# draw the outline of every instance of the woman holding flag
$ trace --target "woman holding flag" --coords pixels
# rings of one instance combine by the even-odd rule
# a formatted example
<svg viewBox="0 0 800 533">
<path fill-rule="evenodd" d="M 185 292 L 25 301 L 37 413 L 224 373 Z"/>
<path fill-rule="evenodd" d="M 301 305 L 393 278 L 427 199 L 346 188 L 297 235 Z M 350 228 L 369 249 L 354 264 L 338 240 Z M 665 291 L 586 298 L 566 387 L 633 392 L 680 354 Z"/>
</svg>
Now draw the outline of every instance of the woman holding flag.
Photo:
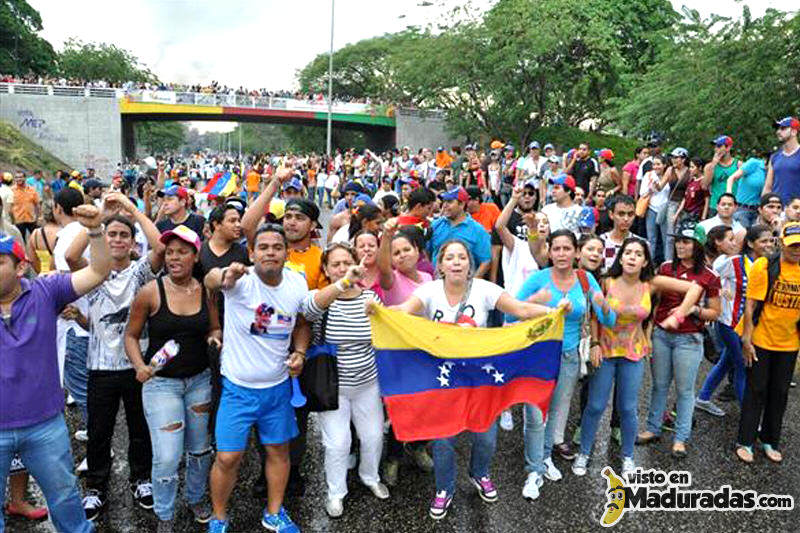
<svg viewBox="0 0 800 533">
<path fill-rule="evenodd" d="M 543 315 L 554 310 L 550 307 L 516 300 L 495 283 L 473 277 L 476 266 L 465 244 L 458 240 L 449 240 L 441 246 L 437 255 L 437 268 L 439 279 L 425 283 L 417 288 L 409 299 L 395 309 L 411 314 L 421 315 L 433 321 L 455 324 L 466 327 L 486 327 L 489 311 L 495 309 L 521 319 L 528 319 Z M 436 492 L 430 506 L 429 515 L 436 520 L 443 518 L 447 513 L 454 494 L 456 473 L 455 454 L 456 435 L 432 441 Z M 497 491 L 489 475 L 489 468 L 495 450 L 497 427 L 496 420 L 485 432 L 471 432 L 472 446 L 469 475 L 481 498 L 486 502 L 495 502 L 498 498 Z"/>
<path fill-rule="evenodd" d="M 563 438 L 568 416 L 572 394 L 580 373 L 579 346 L 584 315 L 589 312 L 586 300 L 591 300 L 595 315 L 602 324 L 612 327 L 616 320 L 616 314 L 607 308 L 600 287 L 592 274 L 574 267 L 578 256 L 578 243 L 573 231 L 563 229 L 551 233 L 548 240 L 550 262 L 552 266 L 531 275 L 522 286 L 517 296 L 518 300 L 531 300 L 554 305 L 567 300 L 560 369 L 556 386 L 551 399 L 544 431 L 530 431 L 525 433 L 525 456 L 528 475 L 523 491 L 523 497 L 536 500 L 543 482 L 542 475 L 555 482 L 561 479 L 561 473 L 553 463 L 551 453 L 554 447 L 563 458 L 571 459 L 575 456 Z M 531 419 L 534 428 L 539 420 L 543 420 L 542 411 L 526 404 L 524 413 L 527 421 Z M 597 337 L 592 336 L 592 351 L 600 350 Z M 559 435 L 559 443 L 554 442 Z"/>
</svg>

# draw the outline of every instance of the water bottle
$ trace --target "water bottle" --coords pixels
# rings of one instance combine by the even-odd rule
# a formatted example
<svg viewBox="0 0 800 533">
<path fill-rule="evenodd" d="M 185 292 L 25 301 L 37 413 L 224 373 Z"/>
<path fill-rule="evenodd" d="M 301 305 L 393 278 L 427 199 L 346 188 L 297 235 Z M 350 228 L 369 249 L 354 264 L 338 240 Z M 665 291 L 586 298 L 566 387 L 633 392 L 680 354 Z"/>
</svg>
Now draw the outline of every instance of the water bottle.
<svg viewBox="0 0 800 533">
<path fill-rule="evenodd" d="M 181 346 L 174 340 L 170 339 L 154 354 L 150 362 L 150 366 L 156 371 L 160 370 L 178 354 Z"/>
</svg>

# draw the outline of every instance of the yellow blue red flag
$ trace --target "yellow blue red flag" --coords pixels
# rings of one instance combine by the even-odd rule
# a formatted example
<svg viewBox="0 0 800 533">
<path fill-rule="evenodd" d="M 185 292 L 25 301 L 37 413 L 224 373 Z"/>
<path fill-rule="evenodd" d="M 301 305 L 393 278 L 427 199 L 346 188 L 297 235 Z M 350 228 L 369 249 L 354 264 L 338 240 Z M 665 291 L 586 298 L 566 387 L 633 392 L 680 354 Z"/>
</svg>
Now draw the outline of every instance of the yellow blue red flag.
<svg viewBox="0 0 800 533">
<path fill-rule="evenodd" d="M 563 312 L 557 311 L 541 317 L 502 328 L 468 328 L 436 322 L 377 306 L 371 320 L 380 388 L 397 438 L 402 441 L 426 440 L 453 436 L 465 430 L 480 432 L 486 431 L 504 409 L 519 403 L 536 404 L 545 415 L 559 373 L 564 321 Z"/>
</svg>

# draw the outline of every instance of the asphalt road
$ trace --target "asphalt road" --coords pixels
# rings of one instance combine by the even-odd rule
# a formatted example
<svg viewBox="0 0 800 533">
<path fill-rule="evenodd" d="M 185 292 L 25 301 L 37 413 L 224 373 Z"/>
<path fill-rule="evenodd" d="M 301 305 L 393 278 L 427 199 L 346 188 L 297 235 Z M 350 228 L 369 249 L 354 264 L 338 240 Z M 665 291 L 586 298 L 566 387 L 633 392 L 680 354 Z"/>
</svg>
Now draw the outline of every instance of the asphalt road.
<svg viewBox="0 0 800 533">
<path fill-rule="evenodd" d="M 525 479 L 521 430 L 521 408 L 514 408 L 515 430 L 508 432 L 501 430 L 491 473 L 501 495 L 497 504 L 483 504 L 467 479 L 466 466 L 469 456 L 467 438 L 462 437 L 457 448 L 459 469 L 456 498 L 447 517 L 436 524 L 426 513 L 434 490 L 432 474 L 421 473 L 407 461 L 401 465 L 400 481 L 388 501 L 377 501 L 351 470 L 344 517 L 331 521 L 324 511 L 325 491 L 322 448 L 319 429 L 312 414 L 309 433 L 309 451 L 302 469 L 307 477 L 307 490 L 304 498 L 286 501 L 286 507 L 304 532 L 502 532 L 526 531 L 584 532 L 600 530 L 599 520 L 605 505 L 606 481 L 599 473 L 607 464 L 619 471 L 619 448 L 610 438 L 607 412 L 602 422 L 588 474 L 581 479 L 571 474 L 567 463 L 556 460 L 564 475 L 562 482 L 545 482 L 539 499 L 532 503 L 523 499 L 520 492 Z M 729 414 L 719 419 L 698 411 L 688 457 L 681 462 L 670 457 L 670 440 L 634 450 L 637 464 L 644 468 L 691 471 L 694 489 L 717 489 L 724 485 L 771 494 L 787 494 L 800 498 L 800 460 L 798 456 L 800 417 L 798 389 L 791 390 L 783 434 L 784 464 L 771 464 L 759 452 L 755 465 L 743 465 L 733 455 L 739 412 L 735 403 L 722 404 Z M 716 512 L 628 512 L 613 529 L 622 532 L 646 532 L 657 530 L 680 532 L 798 531 L 800 512 L 794 511 Z M 110 499 L 105 513 L 98 522 L 98 531 L 125 533 L 155 531 L 156 519 L 152 513 L 134 507 L 127 489 L 126 436 L 123 414 L 119 415 L 113 444 L 116 456 L 113 466 Z M 258 473 L 258 454 L 250 448 L 231 500 L 232 532 L 261 532 L 260 516 L 264 503 L 251 495 L 250 488 Z M 47 520 L 33 525 L 16 519 L 7 519 L 7 531 L 15 533 L 53 532 L 52 525 Z M 177 532 L 205 532 L 205 527 L 192 522 L 184 503 L 178 503 Z M 644 423 L 651 386 L 647 371 L 640 398 L 640 428 Z M 579 419 L 576 393 L 567 434 L 571 436 Z M 84 444 L 72 442 L 76 465 L 86 452 Z M 711 366 L 703 361 L 697 387 Z M 73 408 L 66 414 L 73 429 L 77 414 Z M 33 482 L 30 497 L 43 501 Z"/>
</svg>

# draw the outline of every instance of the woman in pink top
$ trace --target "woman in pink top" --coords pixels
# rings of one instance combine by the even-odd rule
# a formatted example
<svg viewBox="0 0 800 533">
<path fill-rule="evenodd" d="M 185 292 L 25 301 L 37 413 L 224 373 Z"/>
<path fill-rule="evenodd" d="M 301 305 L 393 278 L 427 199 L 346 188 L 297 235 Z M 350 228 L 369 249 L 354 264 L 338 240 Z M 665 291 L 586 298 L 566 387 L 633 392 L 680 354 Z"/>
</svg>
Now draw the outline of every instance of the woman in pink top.
<svg viewBox="0 0 800 533">
<path fill-rule="evenodd" d="M 651 294 L 660 291 L 669 290 L 686 294 L 680 307 L 662 323 L 662 327 L 673 328 L 678 326 L 702 293 L 702 287 L 696 284 L 665 276 L 656 276 L 647 244 L 638 237 L 629 237 L 623 243 L 603 283 L 609 306 L 618 314 L 614 327 L 607 327 L 593 322 L 592 329 L 600 327 L 600 352 L 592 351 L 592 363 L 596 370 L 590 381 L 588 402 L 582 416 L 580 452 L 573 465 L 573 473 L 585 472 L 599 421 L 608 403 L 612 385 L 616 385 L 617 409 L 620 415 L 622 439 L 622 476 L 634 471 L 633 450 L 637 429 L 637 401 L 643 373 L 643 357 L 651 354 L 649 317 L 652 309 Z"/>
<path fill-rule="evenodd" d="M 390 221 L 385 224 L 377 259 L 380 287 L 383 293 L 382 300 L 386 306 L 403 304 L 418 286 L 433 279 L 431 275 L 418 269 L 421 252 L 414 238 L 402 230 L 398 231 L 398 226 L 394 221 Z"/>
<path fill-rule="evenodd" d="M 634 159 L 626 163 L 622 169 L 622 182 L 621 191 L 636 199 L 637 196 L 637 180 L 638 170 L 643 160 L 649 156 L 649 148 L 645 147 L 636 147 L 635 152 Z"/>
</svg>

